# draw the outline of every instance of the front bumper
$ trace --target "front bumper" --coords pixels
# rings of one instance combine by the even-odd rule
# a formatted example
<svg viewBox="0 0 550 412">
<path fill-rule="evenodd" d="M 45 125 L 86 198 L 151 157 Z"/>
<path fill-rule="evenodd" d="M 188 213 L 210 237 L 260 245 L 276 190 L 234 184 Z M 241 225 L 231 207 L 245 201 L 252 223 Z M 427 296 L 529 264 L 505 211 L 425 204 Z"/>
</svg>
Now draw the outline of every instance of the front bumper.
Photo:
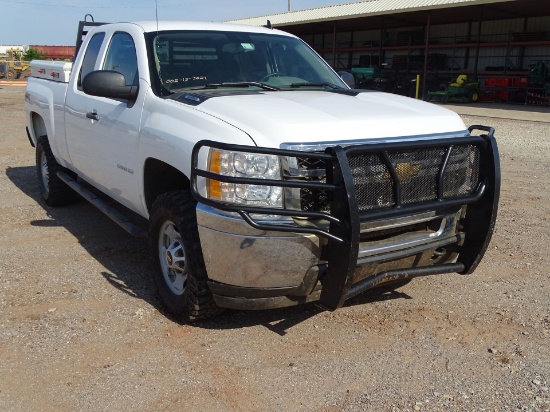
<svg viewBox="0 0 550 412">
<path fill-rule="evenodd" d="M 283 290 L 299 286 L 302 282 L 306 273 L 320 261 L 319 237 L 312 235 L 304 235 L 296 233 L 284 233 L 254 229 L 243 220 L 240 216 L 227 214 L 203 204 L 197 204 L 197 220 L 205 264 L 209 275 L 209 279 L 215 282 L 244 288 L 277 289 Z"/>
<path fill-rule="evenodd" d="M 284 234 L 254 229 L 238 216 L 225 214 L 214 208 L 199 203 L 197 207 L 197 219 L 204 259 L 210 281 L 209 285 L 219 306 L 241 309 L 264 309 L 288 306 L 319 300 L 322 287 L 320 280 L 327 272 L 328 262 L 322 258 L 329 242 L 314 235 Z M 361 225 L 360 232 L 376 239 L 359 242 L 357 265 L 354 271 L 352 284 L 357 284 L 366 279 L 374 280 L 377 274 L 384 273 L 401 268 L 420 268 L 455 260 L 459 246 L 464 241 L 464 234 L 457 230 L 458 222 L 463 211 L 462 207 L 440 214 L 431 212 L 396 218 L 380 220 Z M 381 240 L 375 234 L 386 232 L 389 228 L 402 230 Z M 390 281 L 391 277 L 378 278 L 372 286 Z"/>
<path fill-rule="evenodd" d="M 198 151 L 205 146 L 289 156 L 301 156 L 305 154 L 284 150 L 222 145 L 214 142 L 199 142 L 194 150 L 193 191 L 198 201 L 197 218 L 203 253 L 210 281 L 209 285 L 218 305 L 231 308 L 250 309 L 281 307 L 317 300 L 327 308 L 336 309 L 352 296 L 385 282 L 441 273 L 471 273 L 481 260 L 492 234 L 496 217 L 500 184 L 500 174 L 498 152 L 492 129 L 476 126 L 489 134 L 465 138 L 454 143 L 476 145 L 481 152 L 480 179 L 475 191 L 461 197 L 445 198 L 443 188 L 438 189 L 437 200 L 403 205 L 399 186 L 402 173 L 387 165 L 393 179 L 396 202 L 394 207 L 377 210 L 359 210 L 355 194 L 355 185 L 347 156 L 357 153 L 379 151 L 383 153 L 411 148 L 454 144 L 444 140 L 345 148 L 330 147 L 322 157 L 327 164 L 326 190 L 330 192 L 330 212 L 295 211 L 228 204 L 213 201 L 202 196 L 197 188 L 197 176 L 243 184 L 255 179 L 234 178 L 212 174 L 197 167 Z M 279 185 L 284 187 L 309 186 L 307 182 L 261 180 L 262 184 Z M 280 220 L 255 219 L 256 214 L 278 215 Z M 439 172 L 438 185 L 443 186 L 446 162 Z M 311 187 L 318 188 L 321 183 L 314 183 Z"/>
</svg>

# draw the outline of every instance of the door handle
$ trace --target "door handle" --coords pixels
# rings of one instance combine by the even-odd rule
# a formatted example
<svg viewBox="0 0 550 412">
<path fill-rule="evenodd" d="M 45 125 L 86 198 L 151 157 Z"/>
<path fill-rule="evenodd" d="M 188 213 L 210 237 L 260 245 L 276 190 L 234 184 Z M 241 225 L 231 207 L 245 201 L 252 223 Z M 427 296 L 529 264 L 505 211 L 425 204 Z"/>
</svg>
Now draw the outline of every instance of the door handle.
<svg viewBox="0 0 550 412">
<path fill-rule="evenodd" d="M 96 111 L 92 112 L 88 112 L 86 115 L 86 116 L 88 119 L 95 120 L 99 121 L 100 118 Z"/>
</svg>

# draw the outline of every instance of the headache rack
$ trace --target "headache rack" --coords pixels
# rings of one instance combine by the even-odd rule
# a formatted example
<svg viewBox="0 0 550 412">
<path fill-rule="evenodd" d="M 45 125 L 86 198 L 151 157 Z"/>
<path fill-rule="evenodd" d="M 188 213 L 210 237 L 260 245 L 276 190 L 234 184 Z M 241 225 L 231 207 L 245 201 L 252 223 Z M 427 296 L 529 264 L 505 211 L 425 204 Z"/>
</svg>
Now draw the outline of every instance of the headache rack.
<svg viewBox="0 0 550 412">
<path fill-rule="evenodd" d="M 73 58 L 73 63 L 75 61 L 81 46 L 88 33 L 89 29 L 95 27 L 107 24 L 103 22 L 95 22 L 93 16 L 90 14 L 86 14 L 83 21 L 79 21 L 79 24 L 75 46 L 75 52 Z M 91 19 L 88 22 L 88 16 Z"/>
<path fill-rule="evenodd" d="M 439 211 L 470 204 L 461 223 L 466 235 L 456 263 L 409 269 L 405 272 L 384 274 L 384 276 L 412 277 L 438 273 L 471 273 L 479 263 L 489 243 L 495 225 L 500 186 L 500 169 L 498 151 L 492 127 L 472 126 L 469 131 L 480 130 L 487 134 L 452 138 L 329 147 L 322 153 L 233 145 L 207 141 L 198 142 L 193 151 L 192 178 L 192 190 L 197 201 L 224 211 L 237 213 L 250 225 L 261 230 L 313 234 L 328 239 L 326 250 L 327 272 L 322 280 L 323 286 L 320 303 L 331 309 L 339 307 L 349 298 L 372 286 L 373 279 L 352 286 L 353 274 L 357 265 L 358 248 L 361 223 L 375 220 L 410 215 L 427 211 Z M 281 180 L 219 175 L 198 167 L 199 151 L 205 147 L 234 151 L 279 156 L 283 164 L 295 164 L 304 173 L 283 173 Z M 287 197 L 293 197 L 294 203 L 285 200 L 286 207 L 277 208 L 221 202 L 202 196 L 196 181 L 198 177 L 239 185 L 258 185 L 283 187 Z M 259 215 L 293 217 L 280 223 L 273 220 L 258 219 Z"/>
</svg>

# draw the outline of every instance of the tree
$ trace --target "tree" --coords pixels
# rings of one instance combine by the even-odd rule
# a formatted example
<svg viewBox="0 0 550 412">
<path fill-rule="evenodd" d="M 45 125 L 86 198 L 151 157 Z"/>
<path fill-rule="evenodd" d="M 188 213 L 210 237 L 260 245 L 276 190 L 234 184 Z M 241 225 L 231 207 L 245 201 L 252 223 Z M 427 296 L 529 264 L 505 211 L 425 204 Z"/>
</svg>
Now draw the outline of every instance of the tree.
<svg viewBox="0 0 550 412">
<path fill-rule="evenodd" d="M 43 53 L 38 50 L 33 48 L 29 48 L 23 55 L 23 60 L 28 61 L 35 60 L 42 60 L 46 59 L 45 55 Z"/>
</svg>

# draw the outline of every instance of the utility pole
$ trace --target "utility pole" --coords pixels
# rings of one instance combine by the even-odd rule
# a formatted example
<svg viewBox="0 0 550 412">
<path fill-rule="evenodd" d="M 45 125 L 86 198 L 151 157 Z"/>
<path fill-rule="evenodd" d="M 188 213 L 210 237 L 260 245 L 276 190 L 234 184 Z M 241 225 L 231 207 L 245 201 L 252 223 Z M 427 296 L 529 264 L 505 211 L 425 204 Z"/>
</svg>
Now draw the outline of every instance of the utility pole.
<svg viewBox="0 0 550 412">
<path fill-rule="evenodd" d="M 291 0 L 288 0 L 288 10 L 290 13 L 291 9 Z"/>
</svg>

